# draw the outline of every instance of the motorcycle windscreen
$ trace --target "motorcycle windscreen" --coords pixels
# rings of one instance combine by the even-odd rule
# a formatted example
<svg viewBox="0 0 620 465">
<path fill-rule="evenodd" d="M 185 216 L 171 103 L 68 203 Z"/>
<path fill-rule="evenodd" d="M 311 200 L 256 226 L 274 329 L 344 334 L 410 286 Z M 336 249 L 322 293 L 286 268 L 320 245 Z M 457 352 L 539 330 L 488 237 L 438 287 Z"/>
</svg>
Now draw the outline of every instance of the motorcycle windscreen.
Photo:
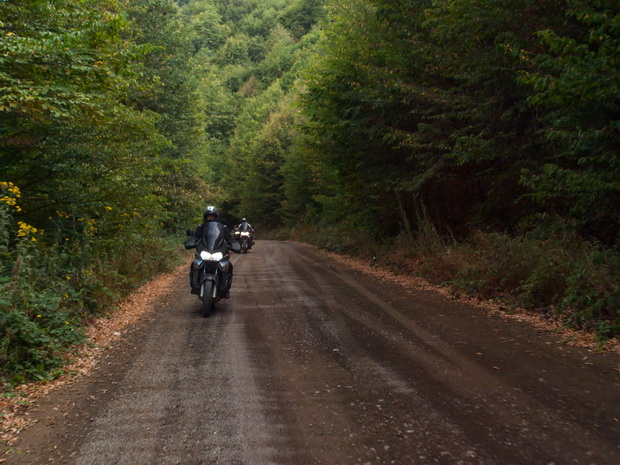
<svg viewBox="0 0 620 465">
<path fill-rule="evenodd" d="M 222 224 L 212 221 L 205 224 L 202 234 L 201 243 L 198 247 L 199 251 L 204 250 L 211 252 L 221 252 L 225 253 L 227 251 L 228 247 L 226 243 L 223 230 L 224 226 Z"/>
<path fill-rule="evenodd" d="M 249 228 L 249 224 L 246 222 L 242 222 L 239 226 L 239 230 L 243 232 L 247 231 L 251 228 Z"/>
</svg>

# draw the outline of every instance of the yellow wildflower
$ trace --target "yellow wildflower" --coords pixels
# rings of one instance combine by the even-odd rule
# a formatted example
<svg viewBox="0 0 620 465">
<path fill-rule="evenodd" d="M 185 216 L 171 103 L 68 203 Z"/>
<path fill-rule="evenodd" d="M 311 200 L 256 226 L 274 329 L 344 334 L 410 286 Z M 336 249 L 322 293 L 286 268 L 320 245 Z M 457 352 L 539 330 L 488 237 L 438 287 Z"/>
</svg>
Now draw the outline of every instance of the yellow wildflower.
<svg viewBox="0 0 620 465">
<path fill-rule="evenodd" d="M 0 204 L 4 204 L 14 208 L 18 211 L 21 211 L 20 207 L 17 204 L 17 200 L 20 196 L 20 190 L 14 183 L 2 181 L 0 184 Z"/>
<path fill-rule="evenodd" d="M 17 237 L 25 237 L 29 236 L 34 235 L 42 231 L 26 223 L 19 221 L 18 224 L 18 228 Z"/>
</svg>

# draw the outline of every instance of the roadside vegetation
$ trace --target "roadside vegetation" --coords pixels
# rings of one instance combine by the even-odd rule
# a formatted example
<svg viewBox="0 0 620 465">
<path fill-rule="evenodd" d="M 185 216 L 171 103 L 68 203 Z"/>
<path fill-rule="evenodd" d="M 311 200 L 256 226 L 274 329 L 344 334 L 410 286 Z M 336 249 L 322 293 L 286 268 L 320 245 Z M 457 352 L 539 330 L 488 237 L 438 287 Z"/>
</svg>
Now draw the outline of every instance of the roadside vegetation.
<svg viewBox="0 0 620 465">
<path fill-rule="evenodd" d="M 191 45 L 183 38 L 175 7 L 171 2 L 141 1 L 136 2 L 64 0 L 11 1 L 0 4 L 0 377 L 10 385 L 29 380 L 43 380 L 56 376 L 64 364 L 68 350 L 82 339 L 83 327 L 95 317 L 109 313 L 120 298 L 154 274 L 171 269 L 178 261 L 179 230 L 189 222 L 194 223 L 207 193 L 201 174 L 208 168 L 201 159 L 203 131 L 194 99 L 191 75 L 185 63 Z"/>
<path fill-rule="evenodd" d="M 396 273 L 419 277 L 433 284 L 446 288 L 457 297 L 465 296 L 495 302 L 507 312 L 524 309 L 544 319 L 561 323 L 573 329 L 596 335 L 601 349 L 618 335 L 618 316 L 620 260 L 614 249 L 593 247 L 579 238 L 555 237 L 544 239 L 528 236 L 515 236 L 504 233 L 479 232 L 459 241 L 439 235 L 429 222 L 413 235 L 404 235 L 379 241 L 362 232 L 344 231 L 337 228 L 306 226 L 280 232 L 278 237 L 308 242 L 324 249 L 361 258 L 374 267 L 384 267 Z"/>
<path fill-rule="evenodd" d="M 68 348 L 82 339 L 82 328 L 97 315 L 104 315 L 135 286 L 177 264 L 184 229 L 194 226 L 206 204 L 217 204 L 230 224 L 245 215 L 258 228 L 258 240 L 269 231 L 412 273 L 451 287 L 455 292 L 500 299 L 597 334 L 602 342 L 620 334 L 620 167 L 618 163 L 620 99 L 620 9 L 614 0 L 553 1 L 437 0 L 117 0 L 0 1 L 0 377 L 9 384 L 53 377 L 61 370 Z"/>
</svg>

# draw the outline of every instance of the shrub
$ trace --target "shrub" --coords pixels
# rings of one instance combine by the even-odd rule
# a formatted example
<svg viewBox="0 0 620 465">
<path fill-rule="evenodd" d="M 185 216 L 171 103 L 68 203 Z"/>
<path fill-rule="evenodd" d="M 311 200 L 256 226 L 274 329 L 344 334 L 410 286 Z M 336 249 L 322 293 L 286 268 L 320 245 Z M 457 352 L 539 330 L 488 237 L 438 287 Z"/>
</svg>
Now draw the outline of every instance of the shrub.
<svg viewBox="0 0 620 465">
<path fill-rule="evenodd" d="M 119 229 L 113 238 L 98 236 L 92 227 L 77 231 L 69 227 L 49 232 L 42 231 L 24 222 L 15 221 L 13 215 L 18 212 L 19 189 L 10 183 L 0 183 L 0 380 L 9 383 L 53 378 L 59 373 L 71 347 L 83 340 L 83 328 L 94 315 L 104 315 L 119 300 L 130 291 L 155 274 L 170 270 L 180 262 L 181 250 L 176 239 L 172 242 L 147 232 L 143 235 L 132 234 L 133 228 Z M 64 234 L 68 229 L 73 235 Z"/>
<path fill-rule="evenodd" d="M 620 282 L 618 278 L 620 274 L 620 258 L 614 249 L 595 248 L 589 253 L 576 262 L 566 280 L 567 285 L 565 294 L 558 308 L 558 312 L 572 327 L 594 329 L 601 337 L 611 337 L 620 333 Z"/>
</svg>

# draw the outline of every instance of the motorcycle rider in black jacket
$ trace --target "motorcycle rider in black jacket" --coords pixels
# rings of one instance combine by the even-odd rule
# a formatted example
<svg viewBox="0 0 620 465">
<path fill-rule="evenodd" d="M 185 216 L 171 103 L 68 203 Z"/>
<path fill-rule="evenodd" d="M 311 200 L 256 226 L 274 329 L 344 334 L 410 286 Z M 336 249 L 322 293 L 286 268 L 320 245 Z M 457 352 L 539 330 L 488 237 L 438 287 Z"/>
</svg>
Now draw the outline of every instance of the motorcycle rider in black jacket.
<svg viewBox="0 0 620 465">
<path fill-rule="evenodd" d="M 204 228 L 211 222 L 215 222 L 227 246 L 232 249 L 235 242 L 227 226 L 222 223 L 216 222 L 219 216 L 219 212 L 217 208 L 213 206 L 209 206 L 204 210 L 203 217 L 203 223 L 198 226 L 186 243 L 186 248 L 193 248 L 201 240 Z M 200 291 L 200 283 L 195 282 L 195 275 L 197 279 L 197 273 L 194 273 L 194 264 L 192 264 L 190 268 L 190 276 L 191 294 L 198 294 Z M 228 276 L 227 285 L 224 298 L 229 298 L 230 296 L 229 292 L 232 284 L 233 272 L 233 264 L 230 262 L 228 270 Z"/>
</svg>

